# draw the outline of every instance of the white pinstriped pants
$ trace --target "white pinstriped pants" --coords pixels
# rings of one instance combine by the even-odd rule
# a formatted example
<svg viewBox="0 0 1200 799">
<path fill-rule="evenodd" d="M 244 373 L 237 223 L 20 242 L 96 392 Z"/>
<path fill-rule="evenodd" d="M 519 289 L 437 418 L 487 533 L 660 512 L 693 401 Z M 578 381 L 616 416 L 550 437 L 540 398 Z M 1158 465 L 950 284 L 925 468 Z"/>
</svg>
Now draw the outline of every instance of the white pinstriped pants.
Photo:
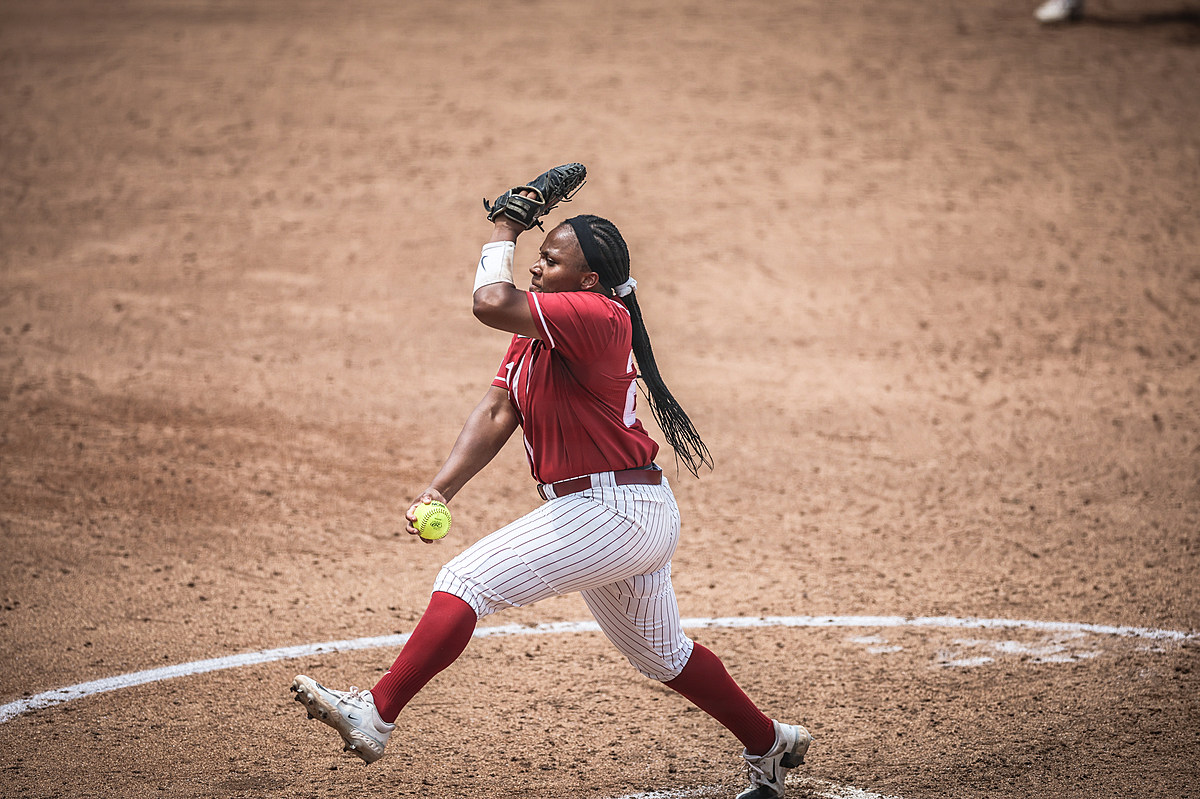
<svg viewBox="0 0 1200 799">
<path fill-rule="evenodd" d="M 681 515 L 665 476 L 661 485 L 617 486 L 611 472 L 592 475 L 592 489 L 548 501 L 525 516 L 486 537 L 450 561 L 440 572 L 432 590 L 454 594 L 470 604 L 480 618 L 507 607 L 523 607 L 548 597 L 579 591 L 605 634 L 641 674 L 665 682 L 677 677 L 691 655 L 693 642 L 684 635 L 671 578 L 671 558 L 678 542 Z"/>
</svg>

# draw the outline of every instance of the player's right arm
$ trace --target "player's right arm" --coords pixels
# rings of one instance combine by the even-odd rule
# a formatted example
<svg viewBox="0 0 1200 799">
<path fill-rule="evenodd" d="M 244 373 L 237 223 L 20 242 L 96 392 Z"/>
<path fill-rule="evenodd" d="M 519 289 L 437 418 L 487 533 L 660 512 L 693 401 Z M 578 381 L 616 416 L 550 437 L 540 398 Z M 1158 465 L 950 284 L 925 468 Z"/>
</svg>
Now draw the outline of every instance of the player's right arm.
<svg viewBox="0 0 1200 799">
<path fill-rule="evenodd" d="M 491 385 L 483 398 L 468 417 L 447 459 L 427 489 L 421 493 L 406 514 L 408 534 L 416 535 L 414 511 L 418 504 L 434 500 L 448 503 L 468 481 L 494 458 L 519 425 L 519 419 L 509 399 L 507 390 Z"/>
</svg>

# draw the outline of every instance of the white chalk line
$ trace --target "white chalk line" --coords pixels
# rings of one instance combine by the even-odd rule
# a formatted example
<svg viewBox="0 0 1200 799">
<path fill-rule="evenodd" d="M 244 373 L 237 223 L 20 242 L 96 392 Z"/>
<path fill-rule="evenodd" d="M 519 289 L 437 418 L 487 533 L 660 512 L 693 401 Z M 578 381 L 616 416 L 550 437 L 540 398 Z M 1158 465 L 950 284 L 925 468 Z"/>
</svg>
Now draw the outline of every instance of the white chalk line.
<svg viewBox="0 0 1200 799">
<path fill-rule="evenodd" d="M 786 783 L 791 788 L 805 789 L 813 795 L 827 799 L 901 799 L 901 797 L 876 793 L 807 776 L 799 777 L 793 774 L 788 776 Z M 613 799 L 700 799 L 707 796 L 714 796 L 726 790 L 723 786 L 712 785 L 691 788 L 658 790 L 624 795 Z"/>
<path fill-rule="evenodd" d="M 683 626 L 688 629 L 733 629 L 775 627 L 814 628 L 894 628 L 899 627 L 973 629 L 1016 629 L 1063 633 L 1080 633 L 1181 642 L 1200 640 L 1199 633 L 1137 627 L 1064 622 L 954 617 L 852 616 L 769 616 L 682 619 Z M 24 713 L 103 693 L 150 683 L 222 670 L 335 652 L 401 647 L 410 636 L 405 633 L 268 649 L 178 664 L 99 679 L 36 694 L 0 706 L 0 723 L 5 723 Z M 594 620 L 530 625 L 515 624 L 477 628 L 473 638 L 596 632 L 601 630 Z"/>
</svg>

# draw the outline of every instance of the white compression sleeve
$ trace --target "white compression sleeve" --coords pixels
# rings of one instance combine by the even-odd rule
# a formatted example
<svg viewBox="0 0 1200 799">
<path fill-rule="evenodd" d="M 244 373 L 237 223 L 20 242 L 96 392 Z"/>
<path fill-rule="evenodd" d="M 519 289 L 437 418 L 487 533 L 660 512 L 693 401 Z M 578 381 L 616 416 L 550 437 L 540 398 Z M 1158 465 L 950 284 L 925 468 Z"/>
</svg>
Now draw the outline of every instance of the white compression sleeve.
<svg viewBox="0 0 1200 799">
<path fill-rule="evenodd" d="M 515 285 L 513 277 L 513 268 L 515 248 L 515 243 L 510 241 L 489 242 L 483 246 L 480 260 L 478 264 L 473 292 L 481 287 L 490 284 L 504 282 Z"/>
</svg>

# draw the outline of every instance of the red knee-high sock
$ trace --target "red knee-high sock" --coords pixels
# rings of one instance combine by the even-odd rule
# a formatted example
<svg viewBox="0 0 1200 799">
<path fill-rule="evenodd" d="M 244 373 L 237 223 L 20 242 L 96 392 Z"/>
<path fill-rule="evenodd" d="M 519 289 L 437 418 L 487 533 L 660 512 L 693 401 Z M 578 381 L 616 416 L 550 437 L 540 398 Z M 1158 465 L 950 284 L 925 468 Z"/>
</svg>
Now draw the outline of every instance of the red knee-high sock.
<svg viewBox="0 0 1200 799">
<path fill-rule="evenodd" d="M 456 596 L 442 592 L 434 592 L 425 612 L 391 668 L 371 690 L 379 714 L 386 722 L 393 722 L 411 698 L 438 673 L 455 661 L 469 643 L 477 621 L 477 615 L 469 604 Z"/>
<path fill-rule="evenodd" d="M 731 677 L 718 657 L 701 645 L 695 644 L 686 666 L 676 678 L 665 683 L 722 724 L 740 740 L 750 754 L 764 754 L 775 744 L 774 724 L 747 696 Z"/>
</svg>

